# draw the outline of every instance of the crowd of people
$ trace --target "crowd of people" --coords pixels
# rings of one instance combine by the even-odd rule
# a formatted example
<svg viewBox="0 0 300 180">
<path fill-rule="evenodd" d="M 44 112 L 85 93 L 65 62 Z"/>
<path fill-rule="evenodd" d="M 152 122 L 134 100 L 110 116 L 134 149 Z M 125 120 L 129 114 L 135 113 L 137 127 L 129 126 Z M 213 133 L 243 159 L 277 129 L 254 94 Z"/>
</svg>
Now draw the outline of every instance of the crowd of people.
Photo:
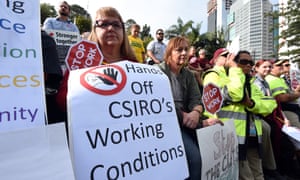
<svg viewBox="0 0 300 180">
<path fill-rule="evenodd" d="M 188 163 L 190 180 L 201 180 L 201 156 L 195 129 L 207 127 L 218 123 L 222 124 L 230 119 L 234 119 L 235 130 L 238 137 L 239 157 L 239 180 L 283 179 L 287 176 L 300 179 L 299 170 L 300 146 L 298 142 L 281 132 L 282 125 L 300 127 L 300 108 L 297 100 L 300 96 L 300 86 L 292 87 L 289 82 L 289 60 L 263 60 L 253 61 L 250 52 L 243 50 L 234 55 L 225 48 L 216 49 L 212 60 L 207 59 L 205 49 L 198 49 L 190 44 L 186 37 L 173 37 L 166 45 L 163 41 L 164 37 L 163 29 L 156 30 L 156 39 L 150 42 L 145 49 L 139 36 L 140 26 L 136 24 L 131 25 L 131 34 L 128 36 L 124 26 L 124 22 L 118 11 L 112 7 L 102 7 L 97 10 L 91 33 L 85 39 L 96 42 L 101 50 L 104 57 L 103 64 L 108 64 L 125 60 L 129 60 L 133 62 L 150 64 L 158 67 L 165 73 L 169 80 Z M 57 65 L 57 55 L 51 51 L 56 48 L 54 43 L 52 50 L 46 45 L 50 45 L 49 36 L 47 42 L 43 44 L 43 58 L 45 67 L 47 94 L 48 123 L 54 123 L 61 121 L 67 122 L 66 96 L 68 87 L 67 82 L 69 75 L 68 70 L 63 76 Z M 214 114 L 205 111 L 201 101 L 202 88 L 209 83 L 213 83 L 220 87 L 224 100 L 220 111 Z M 59 28 L 72 31 L 78 31 L 69 20 L 70 5 L 64 0 L 60 6 L 60 16 L 46 20 L 43 28 Z M 54 114 L 62 114 L 60 117 Z M 52 58 L 48 57 L 50 52 Z"/>
</svg>

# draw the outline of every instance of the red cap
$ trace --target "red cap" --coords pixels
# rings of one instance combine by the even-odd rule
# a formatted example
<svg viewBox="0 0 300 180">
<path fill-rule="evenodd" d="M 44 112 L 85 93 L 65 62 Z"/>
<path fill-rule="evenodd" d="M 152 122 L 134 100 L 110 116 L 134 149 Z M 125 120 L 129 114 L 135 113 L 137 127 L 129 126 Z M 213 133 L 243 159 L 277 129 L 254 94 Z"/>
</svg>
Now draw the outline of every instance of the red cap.
<svg viewBox="0 0 300 180">
<path fill-rule="evenodd" d="M 229 53 L 229 51 L 225 48 L 221 48 L 217 49 L 214 53 L 214 56 L 213 57 L 210 61 L 210 64 L 214 64 L 216 59 L 221 55 L 224 55 Z"/>
</svg>

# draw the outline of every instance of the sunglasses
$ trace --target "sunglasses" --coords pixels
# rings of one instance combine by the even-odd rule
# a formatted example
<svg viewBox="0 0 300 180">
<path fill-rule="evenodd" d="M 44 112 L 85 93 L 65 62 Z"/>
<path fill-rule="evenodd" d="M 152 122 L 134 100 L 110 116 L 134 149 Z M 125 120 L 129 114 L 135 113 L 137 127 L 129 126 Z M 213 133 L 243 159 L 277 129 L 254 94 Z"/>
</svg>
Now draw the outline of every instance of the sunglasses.
<svg viewBox="0 0 300 180">
<path fill-rule="evenodd" d="M 164 33 L 156 33 L 159 35 L 164 35 Z"/>
<path fill-rule="evenodd" d="M 123 27 L 123 23 L 122 23 L 118 21 L 110 21 L 96 20 L 95 27 L 100 27 L 98 28 L 106 29 L 110 26 L 111 26 L 115 29 L 122 29 Z"/>
<path fill-rule="evenodd" d="M 289 64 L 283 64 L 283 66 L 288 67 L 291 65 Z"/>
<path fill-rule="evenodd" d="M 255 65 L 253 64 L 255 63 L 251 60 L 245 59 L 240 59 L 238 62 L 239 64 L 244 65 L 248 65 L 249 64 L 251 66 Z"/>
<path fill-rule="evenodd" d="M 227 58 L 228 54 L 227 52 L 226 54 L 220 55 L 223 57 Z"/>
</svg>

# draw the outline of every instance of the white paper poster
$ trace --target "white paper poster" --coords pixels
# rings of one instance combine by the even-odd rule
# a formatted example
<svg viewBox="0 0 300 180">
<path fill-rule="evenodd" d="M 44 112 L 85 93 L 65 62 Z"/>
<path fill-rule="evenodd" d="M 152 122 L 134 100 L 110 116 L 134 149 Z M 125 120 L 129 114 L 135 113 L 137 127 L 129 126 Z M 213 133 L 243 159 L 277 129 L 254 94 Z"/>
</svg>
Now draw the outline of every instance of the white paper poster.
<svg viewBox="0 0 300 180">
<path fill-rule="evenodd" d="M 80 180 L 89 179 L 125 179 L 136 180 L 147 179 L 164 180 L 168 179 L 179 180 L 185 179 L 188 175 L 187 165 L 184 148 L 178 123 L 168 78 L 164 74 L 161 70 L 154 66 L 123 61 L 118 63 L 71 71 L 68 84 L 68 102 L 70 133 L 70 147 L 75 173 L 75 177 Z"/>
<path fill-rule="evenodd" d="M 29 127 L 41 126 L 45 125 L 45 117 L 44 115 L 45 109 L 44 85 L 42 60 L 40 22 L 40 6 L 38 0 L 1 0 L 0 5 L 0 73 L 0 131 L 19 129 Z"/>
<path fill-rule="evenodd" d="M 0 179 L 5 180 L 74 180 L 74 175 L 67 143 L 64 123 L 58 123 L 60 124 L 49 125 L 42 127 L 28 128 L 21 130 L 6 132 L 0 132 L 0 146 L 1 144 L 0 153 Z"/>
<path fill-rule="evenodd" d="M 207 127 L 197 130 L 197 136 L 199 144 L 202 161 L 202 178 L 200 179 L 207 180 L 238 180 L 239 171 L 238 166 L 239 166 L 238 155 L 238 142 L 233 121 L 234 120 L 226 121 L 223 126 L 219 124 L 212 126 Z"/>
</svg>

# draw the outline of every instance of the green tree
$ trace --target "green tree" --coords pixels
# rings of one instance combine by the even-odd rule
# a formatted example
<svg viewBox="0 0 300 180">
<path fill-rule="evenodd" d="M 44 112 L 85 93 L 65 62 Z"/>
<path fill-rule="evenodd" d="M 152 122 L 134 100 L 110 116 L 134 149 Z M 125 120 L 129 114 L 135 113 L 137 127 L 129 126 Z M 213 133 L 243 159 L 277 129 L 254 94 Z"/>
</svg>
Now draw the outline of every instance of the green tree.
<svg viewBox="0 0 300 180">
<path fill-rule="evenodd" d="M 195 28 L 192 23 L 190 27 L 190 31 L 187 33 L 187 37 L 192 45 L 193 45 L 198 41 L 200 40 L 200 33 L 202 21 L 200 24 L 196 24 Z"/>
<path fill-rule="evenodd" d="M 76 18 L 79 16 L 80 16 L 91 19 L 91 16 L 90 15 L 85 9 L 80 6 L 76 4 L 72 5 L 71 6 L 70 19 L 74 20 Z"/>
<path fill-rule="evenodd" d="M 203 34 L 200 33 L 202 22 L 197 24 L 194 27 L 194 22 L 190 20 L 189 22 L 184 23 L 181 18 L 178 18 L 177 23 L 176 25 L 172 25 L 170 28 L 165 31 L 166 35 L 166 39 L 169 39 L 176 36 L 184 36 L 188 38 L 191 44 L 192 45 L 193 45 L 198 49 L 202 48 L 206 49 L 207 53 L 207 58 L 212 58 L 213 54 L 218 48 L 225 47 L 227 43 L 225 39 L 225 34 L 223 30 L 219 31 L 215 33 L 210 33 L 210 32 Z"/>
<path fill-rule="evenodd" d="M 184 23 L 182 19 L 179 17 L 177 20 L 177 24 L 175 25 L 170 26 L 165 32 L 165 37 L 166 39 L 170 39 L 177 36 L 183 36 L 187 37 L 187 35 L 191 28 L 194 22 L 191 20 L 186 23 Z"/>
<path fill-rule="evenodd" d="M 283 17 L 284 19 L 285 17 L 285 24 L 287 28 L 283 30 L 279 36 L 279 38 L 285 39 L 284 43 L 286 43 L 288 48 L 287 47 L 288 51 L 282 52 L 278 55 L 285 56 L 291 57 L 293 61 L 300 61 L 300 11 L 298 7 L 300 6 L 300 1 L 298 0 L 288 0 L 287 5 L 287 7 L 280 9 L 280 11 L 278 15 Z M 279 47 L 283 46 L 283 44 L 279 44 Z"/>
<path fill-rule="evenodd" d="M 80 32 L 80 33 L 87 32 L 91 31 L 92 24 L 92 20 L 90 15 L 85 9 L 80 6 L 76 4 L 72 5 L 71 4 L 71 9 L 70 18 L 77 26 Z"/>
<path fill-rule="evenodd" d="M 75 22 L 77 26 L 80 31 L 80 33 L 86 32 L 90 32 L 92 27 L 92 22 L 91 18 L 89 18 L 82 16 L 78 16 L 77 15 L 76 20 Z"/>
<path fill-rule="evenodd" d="M 146 23 L 142 28 L 142 30 L 140 35 L 142 40 L 143 40 L 144 45 L 145 49 L 149 43 L 149 42 L 153 40 L 153 38 L 150 33 L 150 28 L 151 30 L 150 25 L 149 27 Z"/>
<path fill-rule="evenodd" d="M 206 55 L 208 59 L 210 59 L 212 58 L 215 51 L 220 48 L 226 47 L 227 42 L 224 39 L 224 35 L 223 31 L 217 32 L 219 34 L 217 37 L 216 33 L 214 33 L 208 32 L 200 35 L 198 39 L 198 41 L 194 42 L 193 46 L 194 45 L 198 49 L 202 48 L 206 50 L 207 51 Z"/>
<path fill-rule="evenodd" d="M 44 22 L 47 17 L 54 17 L 58 14 L 57 13 L 54 6 L 47 3 L 41 3 L 40 6 L 40 20 L 41 24 Z"/>
</svg>

